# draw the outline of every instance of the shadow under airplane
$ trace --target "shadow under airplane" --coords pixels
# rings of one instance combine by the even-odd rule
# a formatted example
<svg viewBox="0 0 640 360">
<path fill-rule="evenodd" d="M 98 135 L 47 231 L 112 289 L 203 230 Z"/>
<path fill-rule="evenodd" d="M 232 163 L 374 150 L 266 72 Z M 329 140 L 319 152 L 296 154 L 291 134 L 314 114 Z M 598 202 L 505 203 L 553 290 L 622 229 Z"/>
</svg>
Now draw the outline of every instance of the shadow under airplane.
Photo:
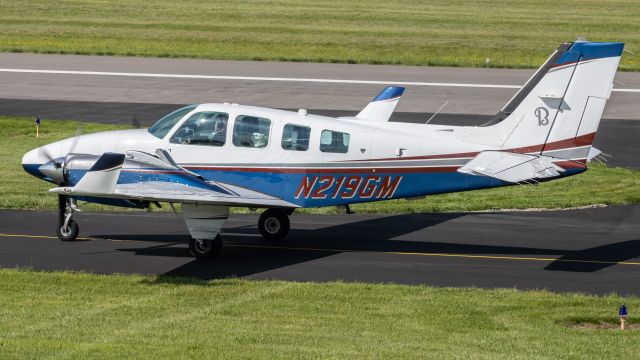
<svg viewBox="0 0 640 360">
<path fill-rule="evenodd" d="M 223 233 L 224 248 L 220 257 L 213 261 L 195 259 L 170 271 L 164 275 L 195 277 L 203 279 L 214 279 L 246 276 L 327 257 L 345 252 L 391 252 L 437 254 L 505 256 L 514 257 L 550 257 L 550 263 L 543 269 L 550 271 L 594 272 L 640 256 L 640 240 L 629 240 L 581 250 L 567 250 L 529 247 L 484 245 L 429 241 L 409 241 L 396 238 L 418 231 L 467 215 L 466 213 L 449 213 L 445 214 L 410 214 L 394 215 L 382 218 L 378 217 L 315 229 L 292 229 L 285 242 L 268 243 L 260 237 L 255 226 L 227 227 Z M 114 235 L 104 234 L 90 236 L 94 238 L 145 241 L 163 244 L 145 247 L 117 249 L 145 256 L 191 257 L 185 245 L 189 235 Z"/>
</svg>

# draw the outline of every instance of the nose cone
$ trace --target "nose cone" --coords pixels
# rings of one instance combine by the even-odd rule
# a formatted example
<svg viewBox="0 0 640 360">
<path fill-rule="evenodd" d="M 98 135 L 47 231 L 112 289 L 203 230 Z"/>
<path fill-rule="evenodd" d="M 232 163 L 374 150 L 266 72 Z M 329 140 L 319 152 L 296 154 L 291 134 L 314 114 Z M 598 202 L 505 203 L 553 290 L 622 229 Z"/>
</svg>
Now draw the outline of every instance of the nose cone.
<svg viewBox="0 0 640 360">
<path fill-rule="evenodd" d="M 41 148 L 37 148 L 28 152 L 23 156 L 22 161 L 22 166 L 25 171 L 30 174 L 36 177 L 41 178 L 46 177 L 37 169 L 42 165 L 50 161 L 42 153 Z"/>
<path fill-rule="evenodd" d="M 47 164 L 53 166 L 55 162 L 62 163 L 72 145 L 75 141 L 74 138 L 69 138 L 64 140 L 45 145 L 27 152 L 23 155 L 22 164 L 23 169 L 28 173 L 39 178 L 47 180 L 50 176 L 41 170 L 48 168 Z"/>
</svg>

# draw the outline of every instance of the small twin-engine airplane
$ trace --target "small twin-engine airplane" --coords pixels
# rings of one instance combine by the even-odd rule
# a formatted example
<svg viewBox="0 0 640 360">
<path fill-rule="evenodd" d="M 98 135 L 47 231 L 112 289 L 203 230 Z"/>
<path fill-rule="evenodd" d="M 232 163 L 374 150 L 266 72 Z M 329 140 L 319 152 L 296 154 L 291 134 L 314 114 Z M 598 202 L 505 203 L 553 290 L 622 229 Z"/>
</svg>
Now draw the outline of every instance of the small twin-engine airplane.
<svg viewBox="0 0 640 360">
<path fill-rule="evenodd" d="M 342 205 L 390 199 L 411 198 L 428 195 L 551 180 L 580 173 L 587 169 L 586 163 L 600 153 L 592 145 L 623 49 L 624 43 L 580 41 L 561 45 L 492 120 L 481 126 L 434 125 L 388 122 L 404 90 L 400 87 L 388 86 L 355 117 L 332 118 L 307 114 L 303 109 L 295 112 L 225 103 L 191 105 L 168 114 L 149 128 L 87 134 L 60 141 L 30 151 L 21 159 L 25 172 L 58 185 L 50 191 L 59 195 L 59 223 L 56 234 L 63 241 L 75 240 L 79 230 L 73 216 L 78 200 L 118 206 L 145 208 L 160 202 L 181 203 L 183 216 L 191 236 L 189 251 L 197 258 L 214 258 L 221 249 L 220 229 L 228 218 L 230 206 L 266 209 L 259 218 L 259 231 L 267 240 L 279 240 L 287 235 L 290 225 L 288 217 L 296 208 Z"/>
</svg>

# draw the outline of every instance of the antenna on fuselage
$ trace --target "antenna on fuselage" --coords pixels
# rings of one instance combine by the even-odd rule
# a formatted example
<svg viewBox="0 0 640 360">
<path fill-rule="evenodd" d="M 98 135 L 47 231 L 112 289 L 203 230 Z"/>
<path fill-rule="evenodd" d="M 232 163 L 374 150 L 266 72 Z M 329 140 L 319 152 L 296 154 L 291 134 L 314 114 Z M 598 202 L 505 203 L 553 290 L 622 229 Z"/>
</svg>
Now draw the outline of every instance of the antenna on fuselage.
<svg viewBox="0 0 640 360">
<path fill-rule="evenodd" d="M 448 103 L 450 101 L 446 100 L 441 107 L 427 120 L 425 124 L 429 124 L 429 123 Z"/>
</svg>

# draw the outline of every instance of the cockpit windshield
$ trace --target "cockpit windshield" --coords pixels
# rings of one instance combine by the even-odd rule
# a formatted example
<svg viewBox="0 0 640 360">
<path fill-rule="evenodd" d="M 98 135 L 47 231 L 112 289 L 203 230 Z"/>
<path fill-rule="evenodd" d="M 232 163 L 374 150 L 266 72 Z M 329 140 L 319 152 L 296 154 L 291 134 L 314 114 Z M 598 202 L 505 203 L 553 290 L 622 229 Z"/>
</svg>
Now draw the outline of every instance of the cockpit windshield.
<svg viewBox="0 0 640 360">
<path fill-rule="evenodd" d="M 198 106 L 196 105 L 190 105 L 174 111 L 164 116 L 148 129 L 149 133 L 161 139 L 165 137 L 170 130 L 174 127 L 179 120 L 180 120 L 187 114 L 193 110 Z"/>
</svg>

